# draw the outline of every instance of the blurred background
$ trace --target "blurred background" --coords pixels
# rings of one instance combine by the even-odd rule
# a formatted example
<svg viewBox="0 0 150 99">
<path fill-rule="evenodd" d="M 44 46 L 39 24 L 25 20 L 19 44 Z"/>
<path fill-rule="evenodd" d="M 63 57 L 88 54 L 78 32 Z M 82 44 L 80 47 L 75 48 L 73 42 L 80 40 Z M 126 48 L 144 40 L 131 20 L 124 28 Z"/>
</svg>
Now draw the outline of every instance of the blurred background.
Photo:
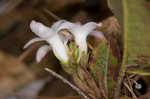
<svg viewBox="0 0 150 99">
<path fill-rule="evenodd" d="M 3 99 L 77 99 L 77 97 L 71 97 L 73 96 L 77 96 L 77 93 L 70 88 L 70 87 L 54 77 L 44 70 L 45 67 L 51 68 L 66 78 L 70 81 L 72 81 L 71 77 L 62 71 L 59 62 L 55 57 L 51 51 L 40 63 L 35 63 L 35 57 L 36 51 L 40 46 L 40 45 L 46 43 L 44 42 L 35 43 L 27 49 L 24 50 L 23 47 L 25 43 L 34 37 L 37 37 L 31 31 L 29 27 L 31 20 L 35 20 L 41 22 L 49 27 L 54 22 L 60 19 L 68 20 L 74 22 L 81 21 L 79 22 L 85 23 L 91 21 L 100 22 L 113 15 L 108 8 L 106 0 L 0 0 L 0 98 Z"/>
</svg>

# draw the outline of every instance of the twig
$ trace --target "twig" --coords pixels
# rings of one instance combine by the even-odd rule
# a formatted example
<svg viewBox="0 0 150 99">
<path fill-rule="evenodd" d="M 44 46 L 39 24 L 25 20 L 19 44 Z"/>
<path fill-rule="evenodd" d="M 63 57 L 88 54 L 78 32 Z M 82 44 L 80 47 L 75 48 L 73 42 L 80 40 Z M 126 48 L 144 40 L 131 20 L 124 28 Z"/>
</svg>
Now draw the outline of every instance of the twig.
<svg viewBox="0 0 150 99">
<path fill-rule="evenodd" d="M 78 88 L 66 79 L 60 75 L 48 68 L 45 68 L 46 72 L 47 71 L 57 78 L 61 80 L 65 83 L 67 84 L 79 94 L 81 95 L 86 99 L 91 99 L 87 96 Z"/>
<path fill-rule="evenodd" d="M 134 93 L 131 89 L 127 84 L 128 83 L 123 82 L 123 83 L 128 90 L 129 90 L 132 95 L 134 99 L 138 99 L 137 98 Z"/>
<path fill-rule="evenodd" d="M 45 8 L 43 10 L 51 16 L 56 20 L 59 21 L 57 20 L 61 20 L 61 18 L 57 16 L 52 12 Z"/>
<path fill-rule="evenodd" d="M 131 95 L 132 93 L 133 98 L 137 99 L 137 98 L 134 92 L 133 91 L 132 85 L 130 80 L 128 76 L 127 77 L 127 81 L 128 79 L 129 86 L 132 92 Z"/>
<path fill-rule="evenodd" d="M 0 6 L 0 15 L 7 12 L 12 10 L 24 0 L 10 0 L 4 4 Z"/>
</svg>

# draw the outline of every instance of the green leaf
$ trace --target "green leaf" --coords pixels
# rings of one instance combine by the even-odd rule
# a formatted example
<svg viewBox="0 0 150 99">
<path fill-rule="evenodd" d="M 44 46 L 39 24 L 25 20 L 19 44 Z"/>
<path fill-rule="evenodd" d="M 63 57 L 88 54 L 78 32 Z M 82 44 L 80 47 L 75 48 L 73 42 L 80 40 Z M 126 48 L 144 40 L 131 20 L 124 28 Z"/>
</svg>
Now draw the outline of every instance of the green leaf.
<svg viewBox="0 0 150 99">
<path fill-rule="evenodd" d="M 150 27 L 149 29 L 150 23 L 150 19 L 149 21 L 150 16 L 148 10 L 144 5 L 144 3 L 147 1 L 143 0 L 108 0 L 109 7 L 113 10 L 112 11 L 118 20 L 120 24 L 121 28 L 121 33 L 124 41 L 123 42 L 123 54 L 122 63 L 119 74 L 118 79 L 118 83 L 115 93 L 114 98 L 119 98 L 120 90 L 121 83 L 125 74 L 124 73 L 127 63 L 129 65 L 135 65 L 143 63 L 145 64 L 149 64 L 150 60 L 150 38 L 149 40 L 150 34 Z M 142 59 L 144 56 L 144 60 Z"/>
<path fill-rule="evenodd" d="M 112 89 L 113 90 L 115 83 L 113 79 L 113 78 L 115 75 L 114 70 L 115 72 L 115 67 L 118 66 L 118 62 L 117 58 L 113 56 L 112 51 L 108 44 L 107 40 L 104 38 L 100 43 L 96 49 L 92 51 L 94 52 L 93 53 L 94 57 L 93 57 L 95 61 L 94 61 L 95 63 L 90 67 L 94 67 L 96 68 L 92 69 L 93 73 L 95 71 L 100 71 L 102 75 L 101 76 L 99 75 L 94 74 L 98 77 L 95 78 L 103 77 L 100 79 L 104 78 L 103 79 L 101 83 L 103 83 L 107 92 L 109 93 L 107 94 L 111 93 Z M 109 77 L 107 76 L 110 75 Z"/>
<path fill-rule="evenodd" d="M 107 56 L 109 54 L 107 44 L 107 42 L 104 38 L 101 43 L 100 43 L 98 47 L 95 51 L 97 52 L 94 54 L 97 62 L 97 65 L 100 69 L 101 67 L 101 69 L 104 73 L 108 71 L 105 71 L 105 67 L 107 66 L 105 66 L 108 61 Z"/>
<path fill-rule="evenodd" d="M 150 57 L 150 38 L 149 40 L 150 34 L 150 15 L 148 9 L 144 6 L 145 0 L 108 0 L 109 7 L 110 7 L 117 18 L 118 19 L 121 26 L 122 33 L 124 38 L 124 52 L 126 49 L 126 52 L 125 53 L 129 55 L 123 60 L 127 61 L 124 63 L 128 64 L 132 63 L 136 64 L 137 61 L 141 61 L 141 57 L 146 57 L 147 63 L 149 63 Z"/>
</svg>

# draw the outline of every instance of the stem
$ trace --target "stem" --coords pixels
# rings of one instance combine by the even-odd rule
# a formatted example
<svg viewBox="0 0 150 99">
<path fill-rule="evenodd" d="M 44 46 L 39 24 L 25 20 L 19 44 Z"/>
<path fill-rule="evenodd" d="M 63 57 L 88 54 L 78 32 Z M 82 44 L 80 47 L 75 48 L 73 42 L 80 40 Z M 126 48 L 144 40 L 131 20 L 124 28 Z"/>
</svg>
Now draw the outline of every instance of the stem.
<svg viewBox="0 0 150 99">
<path fill-rule="evenodd" d="M 66 79 L 60 75 L 48 68 L 45 68 L 45 70 L 52 74 L 54 76 L 61 80 L 65 83 L 67 84 L 79 94 L 81 95 L 86 99 L 91 99 L 87 96 L 78 88 Z"/>
<path fill-rule="evenodd" d="M 124 31 L 123 34 L 124 32 L 123 38 L 124 36 L 124 50 L 122 51 L 124 51 L 122 60 L 122 64 L 120 70 L 118 78 L 118 83 L 116 84 L 117 86 L 116 87 L 114 99 L 119 99 L 120 91 L 121 86 L 123 78 L 125 74 L 126 64 L 125 66 L 127 59 L 127 36 L 128 26 L 127 28 L 128 24 L 128 20 L 127 22 L 128 18 L 129 17 L 125 17 L 128 15 L 127 9 L 126 11 L 127 7 L 126 0 L 122 0 L 123 12 L 124 17 L 123 20 L 124 24 L 123 27 Z"/>
<path fill-rule="evenodd" d="M 45 8 L 43 10 L 56 20 L 58 21 L 62 19 L 56 15 L 52 12 Z"/>
</svg>

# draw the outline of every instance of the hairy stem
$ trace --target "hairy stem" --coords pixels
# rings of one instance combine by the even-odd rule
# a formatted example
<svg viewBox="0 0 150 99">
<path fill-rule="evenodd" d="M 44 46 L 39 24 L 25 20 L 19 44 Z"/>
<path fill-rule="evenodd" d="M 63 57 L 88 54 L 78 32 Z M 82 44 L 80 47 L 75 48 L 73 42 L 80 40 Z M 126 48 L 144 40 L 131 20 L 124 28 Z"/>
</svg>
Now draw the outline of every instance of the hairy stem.
<svg viewBox="0 0 150 99">
<path fill-rule="evenodd" d="M 63 81 L 63 82 L 67 84 L 79 94 L 81 95 L 86 99 L 91 99 L 86 95 L 78 88 L 66 79 L 60 75 L 48 68 L 45 68 L 45 70 L 52 74 L 54 76 L 58 78 Z"/>
</svg>

